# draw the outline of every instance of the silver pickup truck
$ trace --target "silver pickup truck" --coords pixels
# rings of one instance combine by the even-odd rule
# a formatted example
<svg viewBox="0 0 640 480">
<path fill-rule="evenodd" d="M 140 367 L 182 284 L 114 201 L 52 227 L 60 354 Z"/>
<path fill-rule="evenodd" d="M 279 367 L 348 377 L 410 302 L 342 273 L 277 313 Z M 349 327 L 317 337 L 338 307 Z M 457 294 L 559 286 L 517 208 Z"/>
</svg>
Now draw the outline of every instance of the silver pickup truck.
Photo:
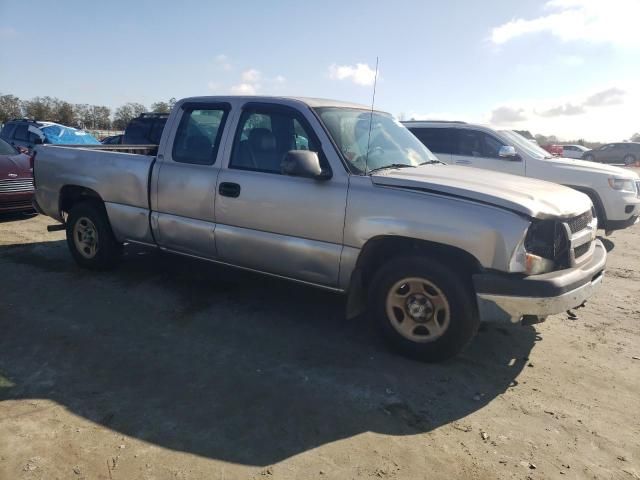
<svg viewBox="0 0 640 480">
<path fill-rule="evenodd" d="M 456 355 L 473 337 L 481 320 L 531 324 L 584 303 L 602 281 L 607 253 L 595 235 L 597 222 L 588 196 L 555 184 L 500 173 L 443 164 L 391 115 L 358 105 L 319 99 L 256 97 L 202 97 L 179 100 L 168 119 L 155 156 L 82 148 L 38 146 L 35 161 L 35 209 L 63 223 L 72 256 L 79 265 L 93 270 L 114 267 L 125 243 L 135 243 L 284 278 L 346 294 L 348 317 L 365 311 L 393 346 L 408 355 L 433 362 Z"/>
</svg>

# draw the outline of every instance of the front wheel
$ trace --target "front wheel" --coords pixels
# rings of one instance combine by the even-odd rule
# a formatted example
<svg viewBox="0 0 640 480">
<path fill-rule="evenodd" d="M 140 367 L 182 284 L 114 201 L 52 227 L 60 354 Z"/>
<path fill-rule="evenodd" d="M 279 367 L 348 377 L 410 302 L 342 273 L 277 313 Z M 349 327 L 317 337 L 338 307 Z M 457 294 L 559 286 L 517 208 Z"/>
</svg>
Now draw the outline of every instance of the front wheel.
<svg viewBox="0 0 640 480">
<path fill-rule="evenodd" d="M 632 165 L 636 163 L 636 158 L 632 155 L 628 155 L 624 157 L 623 161 L 624 165 L 628 166 Z"/>
<path fill-rule="evenodd" d="M 94 203 L 84 202 L 75 206 L 70 210 L 66 224 L 66 234 L 68 247 L 76 263 L 82 267 L 95 270 L 107 270 L 115 266 L 122 252 L 122 244 L 118 243 L 113 234 L 104 209 Z"/>
<path fill-rule="evenodd" d="M 462 280 L 458 272 L 434 260 L 421 257 L 407 257 L 393 260 L 378 271 L 375 275 L 369 290 L 369 304 L 370 314 L 374 319 L 391 346 L 410 357 L 429 362 L 442 361 L 453 357 L 463 350 L 476 334 L 479 324 L 479 320 L 471 289 Z"/>
</svg>

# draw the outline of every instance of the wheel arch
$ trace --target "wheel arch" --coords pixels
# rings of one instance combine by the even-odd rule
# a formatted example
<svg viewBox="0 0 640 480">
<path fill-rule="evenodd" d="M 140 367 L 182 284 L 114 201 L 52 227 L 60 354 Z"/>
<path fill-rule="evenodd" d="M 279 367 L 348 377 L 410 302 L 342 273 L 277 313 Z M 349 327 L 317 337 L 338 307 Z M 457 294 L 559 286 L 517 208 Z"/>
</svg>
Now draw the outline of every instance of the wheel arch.
<svg viewBox="0 0 640 480">
<path fill-rule="evenodd" d="M 102 206 L 104 209 L 104 201 L 100 195 L 94 190 L 87 187 L 76 185 L 66 185 L 61 188 L 59 196 L 59 211 L 68 213 L 75 204 L 86 201 L 91 201 Z"/>
<path fill-rule="evenodd" d="M 427 256 L 435 259 L 465 273 L 469 287 L 473 288 L 471 275 L 483 270 L 482 266 L 477 258 L 461 248 L 436 242 L 393 235 L 381 235 L 369 239 L 361 249 L 355 264 L 348 290 L 347 309 L 347 317 L 352 318 L 363 312 L 366 304 L 367 291 L 373 276 L 378 269 L 393 258 L 397 257 L 417 255 Z"/>
</svg>

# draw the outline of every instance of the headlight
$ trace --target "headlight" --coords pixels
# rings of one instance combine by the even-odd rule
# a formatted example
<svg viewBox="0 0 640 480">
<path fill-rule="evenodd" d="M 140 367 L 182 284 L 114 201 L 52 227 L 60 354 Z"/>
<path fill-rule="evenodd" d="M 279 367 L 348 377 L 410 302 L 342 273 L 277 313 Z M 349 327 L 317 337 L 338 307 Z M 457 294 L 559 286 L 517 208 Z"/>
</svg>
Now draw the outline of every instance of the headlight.
<svg viewBox="0 0 640 480">
<path fill-rule="evenodd" d="M 547 273 L 554 270 L 555 264 L 554 260 L 547 259 L 537 255 L 527 252 L 524 246 L 524 242 L 521 242 L 516 249 L 511 259 L 509 267 L 510 272 L 524 273 L 528 275 Z"/>
<path fill-rule="evenodd" d="M 516 248 L 510 261 L 509 268 L 510 272 L 520 272 L 529 275 L 546 273 L 565 266 L 568 248 L 568 240 L 561 224 L 551 220 L 535 221 L 530 226 L 526 234 Z"/>
<path fill-rule="evenodd" d="M 636 193 L 636 188 L 635 183 L 633 179 L 618 178 L 614 177 L 609 177 L 608 181 L 611 188 L 618 191 L 623 191 L 632 193 Z"/>
</svg>

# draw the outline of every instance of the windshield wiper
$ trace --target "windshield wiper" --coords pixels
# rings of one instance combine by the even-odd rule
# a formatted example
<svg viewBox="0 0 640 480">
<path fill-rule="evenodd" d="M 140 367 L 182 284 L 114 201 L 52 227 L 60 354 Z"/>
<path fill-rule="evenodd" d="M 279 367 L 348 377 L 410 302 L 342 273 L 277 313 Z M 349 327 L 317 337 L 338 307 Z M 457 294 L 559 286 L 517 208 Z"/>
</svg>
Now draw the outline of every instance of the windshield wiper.
<svg viewBox="0 0 640 480">
<path fill-rule="evenodd" d="M 413 165 L 396 163 L 392 163 L 387 165 L 368 170 L 369 175 L 370 174 L 384 169 L 390 169 L 397 168 L 395 169 L 404 168 L 415 168 L 415 166 Z"/>
<path fill-rule="evenodd" d="M 446 165 L 446 163 L 439 160 L 428 160 L 430 161 L 426 161 L 419 164 L 419 166 L 431 164 L 441 164 Z"/>
</svg>

